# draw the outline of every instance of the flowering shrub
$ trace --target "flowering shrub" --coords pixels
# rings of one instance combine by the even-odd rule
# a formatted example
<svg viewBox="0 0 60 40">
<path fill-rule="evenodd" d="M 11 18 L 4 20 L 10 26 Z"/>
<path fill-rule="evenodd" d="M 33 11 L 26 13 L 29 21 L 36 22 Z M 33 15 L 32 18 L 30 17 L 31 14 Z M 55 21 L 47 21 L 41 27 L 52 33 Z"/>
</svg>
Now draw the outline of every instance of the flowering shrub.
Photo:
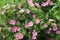
<svg viewBox="0 0 60 40">
<path fill-rule="evenodd" d="M 0 20 L 0 40 L 60 40 L 60 13 L 59 15 L 60 11 L 60 7 L 59 3 L 60 5 L 60 0 L 20 0 L 20 2 L 16 4 L 6 4 L 6 5 L 1 7 Z"/>
</svg>

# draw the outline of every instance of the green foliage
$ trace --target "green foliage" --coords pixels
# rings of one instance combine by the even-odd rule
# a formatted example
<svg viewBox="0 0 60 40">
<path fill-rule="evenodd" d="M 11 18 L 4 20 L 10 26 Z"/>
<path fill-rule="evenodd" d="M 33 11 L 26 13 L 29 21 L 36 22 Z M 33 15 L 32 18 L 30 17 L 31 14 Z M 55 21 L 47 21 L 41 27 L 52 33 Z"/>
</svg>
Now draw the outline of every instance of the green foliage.
<svg viewBox="0 0 60 40">
<path fill-rule="evenodd" d="M 55 32 L 52 30 L 52 33 L 48 35 L 46 34 L 46 32 L 48 30 L 48 28 L 52 28 L 50 23 L 49 23 L 49 19 L 53 19 L 54 21 L 53 23 L 56 23 L 57 24 L 58 30 L 60 30 L 60 0 L 51 0 L 55 4 L 53 6 L 48 5 L 48 6 L 44 7 L 41 6 L 42 3 L 45 2 L 46 0 L 33 0 L 33 3 L 38 2 L 41 7 L 40 8 L 38 8 L 34 6 L 34 7 L 31 7 L 28 5 L 27 0 L 0 0 L 0 27 L 2 27 L 2 29 L 0 33 L 0 40 L 14 40 L 14 35 L 15 33 L 12 33 L 12 32 L 8 31 L 8 27 L 13 27 L 13 25 L 10 25 L 9 22 L 12 19 L 17 21 L 19 21 L 17 22 L 16 25 L 14 25 L 14 26 L 18 26 L 22 28 L 22 30 L 20 32 L 16 32 L 16 33 L 21 33 L 24 34 L 24 36 L 27 36 L 24 38 L 24 40 L 29 40 L 31 38 L 32 34 L 29 31 L 36 30 L 38 32 L 38 35 L 37 35 L 37 40 L 42 40 L 42 38 L 45 38 L 45 39 L 43 39 L 44 40 L 46 39 L 46 40 L 50 40 L 50 37 L 53 37 L 54 38 L 54 40 L 60 40 L 60 35 L 57 35 L 56 32 Z M 19 12 L 20 9 L 17 8 L 18 4 L 21 4 L 22 5 L 22 8 L 23 10 L 29 9 L 31 11 L 30 14 L 26 14 L 26 12 L 21 13 Z M 33 21 L 34 24 L 33 26 L 27 29 L 25 28 L 25 23 L 28 23 L 29 21 Z M 15 5 L 16 7 L 11 6 L 11 8 L 6 10 L 6 6 L 8 3 L 9 5 Z M 41 21 L 40 21 L 40 24 L 37 25 L 35 21 L 36 21 L 36 18 L 40 19 Z M 1 12 L 3 10 L 5 9 L 6 10 L 6 13 L 3 16 Z M 6 34 L 7 37 L 5 39 L 2 37 L 3 33 Z M 44 23 L 47 23 L 48 26 L 48 28 L 44 28 Z M 32 14 L 36 14 L 36 18 L 34 18 L 32 17 Z M 42 36 L 42 38 L 38 38 Z M 18 14 L 19 16 L 17 17 Z M 15 10 L 14 12 L 13 10 Z M 40 33 L 42 31 L 42 33 Z M 28 39 L 26 39 L 28 37 Z M 20 22 L 18 23 L 18 22 Z M 45 38 L 46 37 L 46 38 Z"/>
</svg>

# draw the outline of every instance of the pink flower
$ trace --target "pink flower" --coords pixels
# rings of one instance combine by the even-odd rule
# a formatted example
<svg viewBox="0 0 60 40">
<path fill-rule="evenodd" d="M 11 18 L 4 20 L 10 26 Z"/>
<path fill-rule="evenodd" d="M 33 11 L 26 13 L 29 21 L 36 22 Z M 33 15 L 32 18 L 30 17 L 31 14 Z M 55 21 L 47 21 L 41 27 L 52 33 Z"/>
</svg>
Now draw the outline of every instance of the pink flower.
<svg viewBox="0 0 60 40">
<path fill-rule="evenodd" d="M 10 20 L 9 24 L 14 25 L 16 24 L 16 21 L 14 20 Z"/>
<path fill-rule="evenodd" d="M 33 26 L 33 22 L 31 20 L 30 22 L 25 24 L 25 28 L 30 28 L 28 27 Z"/>
<path fill-rule="evenodd" d="M 60 30 L 58 30 L 57 29 L 56 34 L 60 34 Z"/>
<path fill-rule="evenodd" d="M 30 28 L 28 27 L 33 26 L 33 22 L 31 20 L 30 22 L 25 24 L 25 28 Z"/>
<path fill-rule="evenodd" d="M 45 1 L 47 2 L 42 3 L 42 7 L 43 5 L 44 7 L 48 5 L 49 3 L 49 5 L 53 5 L 53 2 L 50 0 Z"/>
<path fill-rule="evenodd" d="M 34 7 L 34 3 L 31 3 L 30 6 L 33 7 Z"/>
<path fill-rule="evenodd" d="M 50 0 L 49 5 L 53 5 L 53 2 L 51 1 Z"/>
<path fill-rule="evenodd" d="M 28 24 L 29 26 L 33 26 L 33 22 L 31 20 Z"/>
<path fill-rule="evenodd" d="M 44 28 L 47 28 L 48 26 L 45 22 L 44 24 Z"/>
<path fill-rule="evenodd" d="M 51 0 L 47 0 L 47 1 L 49 5 L 53 5 L 53 2 Z"/>
<path fill-rule="evenodd" d="M 20 31 L 22 29 L 19 27 L 17 27 L 17 31 Z"/>
<path fill-rule="evenodd" d="M 48 29 L 46 33 L 49 34 L 51 33 L 51 30 Z"/>
<path fill-rule="evenodd" d="M 23 39 L 23 34 L 19 33 L 21 34 L 16 34 L 15 37 L 17 39 Z"/>
<path fill-rule="evenodd" d="M 35 40 L 36 38 L 36 36 L 32 36 L 32 40 L 33 38 Z"/>
<path fill-rule="evenodd" d="M 34 29 L 32 33 L 34 35 L 32 36 L 37 36 L 37 33 Z"/>
<path fill-rule="evenodd" d="M 32 4 L 32 0 L 27 0 L 28 2 L 28 4 Z"/>
<path fill-rule="evenodd" d="M 26 12 L 28 15 L 30 12 L 30 10 L 27 9 Z"/>
<path fill-rule="evenodd" d="M 48 5 L 50 1 L 51 0 L 47 0 L 47 1 L 42 3 L 43 8 L 44 7 Z"/>
<path fill-rule="evenodd" d="M 19 34 L 19 38 L 22 39 L 23 39 L 23 34 Z"/>
<path fill-rule="evenodd" d="M 16 37 L 14 40 L 18 40 Z"/>
<path fill-rule="evenodd" d="M 19 3 L 18 8 L 19 9 L 21 9 L 21 5 Z"/>
<path fill-rule="evenodd" d="M 57 24 L 56 23 L 52 23 L 53 29 L 52 27 L 53 31 L 55 31 L 59 28 L 57 28 Z"/>
<path fill-rule="evenodd" d="M 13 27 L 10 29 L 12 32 L 16 32 L 21 30 L 21 28 L 19 27 Z"/>
<path fill-rule="evenodd" d="M 34 2 L 33 4 L 32 0 L 27 0 L 28 4 L 32 7 L 34 6 Z"/>
<path fill-rule="evenodd" d="M 36 18 L 36 15 L 34 14 L 31 16 L 34 18 Z"/>
<path fill-rule="evenodd" d="M 2 13 L 4 15 L 6 11 L 7 10 L 2 10 L 1 14 Z"/>
<path fill-rule="evenodd" d="M 43 8 L 44 7 L 48 5 L 48 2 L 43 2 L 45 3 L 42 3 Z"/>
<path fill-rule="evenodd" d="M 49 19 L 49 23 L 55 20 L 53 20 L 53 19 Z"/>
<path fill-rule="evenodd" d="M 22 9 L 18 12 L 23 13 L 25 11 Z"/>
<path fill-rule="evenodd" d="M 51 24 L 53 27 L 57 27 L 57 24 L 55 23 L 51 23 Z"/>
<path fill-rule="evenodd" d="M 17 30 L 17 27 L 13 27 L 11 30 L 14 32 L 18 31 Z"/>
<path fill-rule="evenodd" d="M 50 2 L 52 0 L 48 0 L 45 2 Z"/>
<path fill-rule="evenodd" d="M 55 25 L 52 29 L 54 30 L 52 31 L 56 31 L 58 29 Z"/>
<path fill-rule="evenodd" d="M 8 30 L 11 31 L 12 27 L 8 27 Z"/>
<path fill-rule="evenodd" d="M 52 23 L 53 29 L 52 27 L 53 31 L 55 31 L 59 28 L 57 28 L 57 24 L 56 23 Z"/>
<path fill-rule="evenodd" d="M 35 3 L 35 5 L 37 8 L 41 8 L 40 7 L 39 3 Z"/>
<path fill-rule="evenodd" d="M 39 24 L 40 23 L 40 19 L 36 19 L 36 24 Z"/>
<path fill-rule="evenodd" d="M 25 28 L 29 28 L 30 26 L 27 24 L 25 24 Z"/>
</svg>

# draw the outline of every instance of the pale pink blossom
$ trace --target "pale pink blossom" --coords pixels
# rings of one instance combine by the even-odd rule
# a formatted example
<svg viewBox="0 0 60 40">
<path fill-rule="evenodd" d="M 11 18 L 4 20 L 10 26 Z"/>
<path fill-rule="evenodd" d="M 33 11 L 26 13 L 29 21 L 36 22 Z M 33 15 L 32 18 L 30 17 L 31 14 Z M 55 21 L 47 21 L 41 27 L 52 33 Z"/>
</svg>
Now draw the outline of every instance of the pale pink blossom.
<svg viewBox="0 0 60 40">
<path fill-rule="evenodd" d="M 39 3 L 35 3 L 35 5 L 37 8 L 41 8 L 40 7 Z"/>
<path fill-rule="evenodd" d="M 23 39 L 23 35 L 24 36 L 21 32 L 20 34 L 16 34 L 15 37 L 17 39 Z"/>
<path fill-rule="evenodd" d="M 21 4 L 19 4 L 18 7 L 18 9 L 21 9 Z"/>
<path fill-rule="evenodd" d="M 12 27 L 8 27 L 8 30 L 11 31 Z"/>
<path fill-rule="evenodd" d="M 46 33 L 49 34 L 51 33 L 51 30 L 48 29 Z"/>
<path fill-rule="evenodd" d="M 19 27 L 17 27 L 17 31 L 20 31 L 22 29 Z"/>
<path fill-rule="evenodd" d="M 55 23 L 51 23 L 51 24 L 53 27 L 57 27 L 57 24 Z"/>
<path fill-rule="evenodd" d="M 43 28 L 45 28 L 49 27 L 48 26 L 45 22 L 43 26 L 45 27 Z"/>
<path fill-rule="evenodd" d="M 57 24 L 55 23 L 50 24 L 53 26 L 52 28 L 54 32 L 55 31 L 59 28 L 57 28 Z"/>
<path fill-rule="evenodd" d="M 58 30 L 57 29 L 56 34 L 60 34 L 60 30 Z"/>
<path fill-rule="evenodd" d="M 30 10 L 27 9 L 26 12 L 28 14 L 30 14 Z"/>
<path fill-rule="evenodd" d="M 11 32 L 17 32 L 17 27 L 13 27 L 11 30 L 13 31 Z"/>
<path fill-rule="evenodd" d="M 36 36 L 32 36 L 32 39 L 36 39 Z"/>
<path fill-rule="evenodd" d="M 22 9 L 18 12 L 23 13 L 25 11 Z"/>
<path fill-rule="evenodd" d="M 19 34 L 20 39 L 23 39 L 23 34 Z"/>
<path fill-rule="evenodd" d="M 16 32 L 21 30 L 21 28 L 19 27 L 15 27 L 17 26 L 13 27 L 10 29 L 12 32 Z"/>
<path fill-rule="evenodd" d="M 32 0 L 27 0 L 28 4 L 32 7 L 34 6 L 34 2 L 33 4 Z"/>
<path fill-rule="evenodd" d="M 37 36 L 37 33 L 34 29 L 32 33 L 33 36 Z"/>
<path fill-rule="evenodd" d="M 43 2 L 42 5 L 44 7 L 48 5 L 48 2 Z"/>
<path fill-rule="evenodd" d="M 7 10 L 3 10 L 0 12 L 4 15 L 6 11 Z"/>
<path fill-rule="evenodd" d="M 53 2 L 51 0 L 47 0 L 47 1 L 49 5 L 53 5 Z"/>
<path fill-rule="evenodd" d="M 31 20 L 28 24 L 29 26 L 33 26 L 33 22 Z"/>
<path fill-rule="evenodd" d="M 39 24 L 40 23 L 40 19 L 36 19 L 36 24 Z"/>
<path fill-rule="evenodd" d="M 48 5 L 50 0 L 46 0 L 48 1 L 42 3 L 43 8 L 44 7 Z"/>
<path fill-rule="evenodd" d="M 27 0 L 28 4 L 31 4 L 32 2 L 32 0 Z"/>
<path fill-rule="evenodd" d="M 53 31 L 57 31 L 58 28 L 55 26 L 51 29 L 53 29 Z"/>
<path fill-rule="evenodd" d="M 49 19 L 49 23 L 55 21 L 53 19 Z"/>
<path fill-rule="evenodd" d="M 30 6 L 33 7 L 34 7 L 34 3 L 31 3 Z"/>
<path fill-rule="evenodd" d="M 16 24 L 16 21 L 14 20 L 10 20 L 9 24 L 14 25 Z"/>
<path fill-rule="evenodd" d="M 33 22 L 31 20 L 30 22 L 25 24 L 25 28 L 30 28 L 28 27 L 33 26 Z"/>
<path fill-rule="evenodd" d="M 18 40 L 16 37 L 14 40 Z"/>
<path fill-rule="evenodd" d="M 49 5 L 53 5 L 53 2 L 51 1 L 50 0 Z"/>
<path fill-rule="evenodd" d="M 45 2 L 50 2 L 52 0 L 48 0 Z"/>
<path fill-rule="evenodd" d="M 30 27 L 27 22 L 25 25 L 25 28 L 29 28 Z"/>
<path fill-rule="evenodd" d="M 42 7 L 43 5 L 44 7 L 48 5 L 49 3 L 49 5 L 53 5 L 53 2 L 51 0 L 47 0 L 47 1 L 42 3 Z"/>
<path fill-rule="evenodd" d="M 32 17 L 35 18 L 36 18 L 36 14 L 33 14 Z"/>
</svg>

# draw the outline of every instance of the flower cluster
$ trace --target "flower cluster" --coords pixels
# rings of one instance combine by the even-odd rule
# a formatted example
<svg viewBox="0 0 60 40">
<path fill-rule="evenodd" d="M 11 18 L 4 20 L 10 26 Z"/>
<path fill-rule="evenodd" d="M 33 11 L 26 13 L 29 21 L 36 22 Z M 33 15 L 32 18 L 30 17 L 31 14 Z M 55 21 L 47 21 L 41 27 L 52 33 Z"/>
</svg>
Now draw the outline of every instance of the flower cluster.
<svg viewBox="0 0 60 40">
<path fill-rule="evenodd" d="M 26 0 L 23 1 L 25 2 L 14 4 L 8 4 L 5 6 L 1 8 L 1 13 L 0 17 L 1 15 L 0 20 L 0 31 L 1 35 L 0 38 L 2 38 L 2 40 L 11 40 L 9 39 L 14 40 L 54 40 L 56 35 L 60 35 L 60 31 L 59 29 L 60 23 L 60 19 L 59 21 L 60 18 L 56 16 L 58 15 L 55 13 L 59 13 L 55 10 L 57 9 L 54 9 L 55 5 L 53 2 L 54 1 L 49 0 L 43 1 L 41 1 L 41 4 L 39 1 L 29 0 L 24 1 Z M 57 12 L 54 12 L 55 11 Z"/>
</svg>

